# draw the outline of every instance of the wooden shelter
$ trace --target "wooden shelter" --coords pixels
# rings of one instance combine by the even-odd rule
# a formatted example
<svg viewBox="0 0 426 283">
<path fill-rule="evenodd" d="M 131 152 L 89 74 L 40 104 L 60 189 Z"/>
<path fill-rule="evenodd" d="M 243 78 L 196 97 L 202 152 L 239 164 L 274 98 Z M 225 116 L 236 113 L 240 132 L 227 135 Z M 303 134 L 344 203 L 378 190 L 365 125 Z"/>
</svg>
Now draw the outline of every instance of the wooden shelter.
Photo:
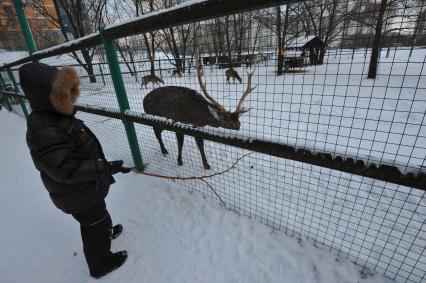
<svg viewBox="0 0 426 283">
<path fill-rule="evenodd" d="M 294 38 L 286 47 L 287 51 L 286 52 L 290 51 L 289 53 L 293 54 L 297 53 L 300 57 L 304 58 L 308 58 L 308 65 L 316 65 L 320 63 L 320 57 L 321 51 L 324 51 L 326 47 L 324 43 L 320 39 L 318 36 L 308 35 L 310 36 L 303 36 Z"/>
</svg>

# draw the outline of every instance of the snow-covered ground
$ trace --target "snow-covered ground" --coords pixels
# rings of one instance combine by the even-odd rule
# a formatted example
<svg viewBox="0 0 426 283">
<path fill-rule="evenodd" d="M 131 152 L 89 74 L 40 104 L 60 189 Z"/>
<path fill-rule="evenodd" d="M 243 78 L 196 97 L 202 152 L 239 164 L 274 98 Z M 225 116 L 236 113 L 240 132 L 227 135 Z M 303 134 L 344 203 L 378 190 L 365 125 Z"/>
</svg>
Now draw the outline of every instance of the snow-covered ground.
<svg viewBox="0 0 426 283">
<path fill-rule="evenodd" d="M 242 129 L 238 132 L 205 127 L 205 130 L 219 134 L 234 135 L 275 141 L 320 151 L 324 150 L 365 159 L 372 162 L 383 162 L 399 165 L 402 171 L 417 171 L 426 161 L 426 88 L 425 49 L 417 49 L 409 57 L 409 50 L 394 50 L 385 58 L 386 51 L 382 52 L 377 80 L 366 80 L 369 54 L 357 51 L 352 59 L 352 52 L 347 50 L 329 51 L 325 65 L 306 68 L 304 73 L 287 73 L 281 77 L 274 76 L 275 61 L 259 62 L 254 80 L 257 88 L 247 99 L 246 106 L 253 109 L 242 117 Z M 318 246 L 333 250 L 361 265 L 401 281 L 422 282 L 426 275 L 426 198 L 424 192 L 376 180 L 260 154 L 253 154 L 239 162 L 237 169 L 211 179 L 210 184 L 225 202 L 228 209 L 259 220 L 274 229 L 298 238 L 314 240 Z M 182 168 L 176 165 L 176 140 L 173 133 L 163 132 L 163 139 L 170 154 L 166 157 L 162 157 L 151 127 L 135 125 L 143 158 L 149 172 L 173 176 L 190 176 L 207 174 L 202 166 L 200 155 L 192 138 L 185 139 Z M 79 112 L 78 117 L 82 118 L 98 135 L 109 157 L 123 159 L 129 164 L 133 164 L 122 123 L 116 120 Z M 245 86 L 246 78 L 243 68 L 236 69 L 243 77 L 243 84 L 226 85 L 224 71 L 205 66 L 208 92 L 229 109 L 234 109 Z M 107 66 L 102 65 L 106 80 L 105 86 L 98 75 L 98 83 L 88 83 L 87 78 L 83 78 L 81 103 L 96 107 L 118 108 Z M 207 141 L 205 145 L 208 160 L 214 172 L 226 169 L 247 151 Z M 144 89 L 128 73 L 124 78 L 132 111 L 143 113 L 142 100 L 152 88 Z M 157 72 L 165 81 L 166 85 L 180 85 L 200 90 L 193 73 L 174 79 L 168 71 Z M 184 183 L 190 189 L 215 198 L 208 186 L 198 181 Z M 67 56 L 46 59 L 42 61 L 52 64 L 71 62 Z M 149 67 L 147 63 L 138 65 L 139 77 L 148 74 Z M 164 69 L 172 66 L 162 63 Z"/>
<path fill-rule="evenodd" d="M 252 139 L 268 140 L 310 149 L 314 151 L 323 151 L 364 160 L 368 163 L 383 163 L 398 166 L 402 172 L 412 172 L 417 174 L 421 166 L 426 166 L 426 126 L 424 126 L 426 105 L 426 68 L 424 68 L 426 49 L 416 49 L 409 58 L 409 50 L 391 50 L 388 58 L 385 57 L 386 51 L 382 51 L 377 80 L 366 79 L 369 54 L 365 54 L 362 50 L 357 50 L 353 58 L 350 50 L 329 51 L 324 65 L 307 67 L 302 73 L 289 73 L 279 77 L 274 74 L 276 60 L 259 62 L 253 81 L 257 88 L 247 98 L 245 106 L 251 110 L 241 118 L 241 129 L 237 132 L 233 130 L 206 128 L 209 132 L 231 136 L 237 135 Z M 224 71 L 206 65 L 205 69 L 208 92 L 229 110 L 234 110 L 246 86 L 247 76 L 243 68 L 235 68 L 243 78 L 243 84 L 226 85 Z M 98 84 L 87 83 L 87 78 L 83 79 L 81 103 L 91 106 L 118 108 L 107 65 L 102 64 L 106 85 L 103 84 L 98 66 L 94 69 L 98 76 Z M 151 85 L 146 89 L 140 89 L 140 82 L 127 73 L 124 77 L 127 92 L 132 111 L 143 113 L 142 101 L 145 95 L 155 87 Z M 193 72 L 181 78 L 172 77 L 170 71 L 156 72 L 165 81 L 165 85 L 176 85 L 189 87 L 200 91 L 196 77 Z M 149 63 L 137 64 L 140 77 L 149 74 Z M 68 63 L 71 58 L 62 56 L 43 60 L 48 63 L 59 63 L 66 59 Z M 162 61 L 161 68 L 174 68 L 166 61 Z M 123 63 L 122 68 L 123 72 L 128 71 Z M 84 70 L 80 69 L 81 74 L 85 75 Z"/>
<path fill-rule="evenodd" d="M 0 116 L 0 132 L 8 135 L 0 135 L 0 213 L 2 221 L 0 267 L 1 281 L 10 283 L 17 282 L 163 282 L 260 282 L 290 282 L 325 282 L 330 283 L 355 282 L 392 282 L 379 275 L 363 279 L 355 266 L 346 260 L 335 256 L 330 252 L 317 249 L 308 242 L 299 242 L 280 233 L 274 233 L 264 225 L 219 207 L 208 199 L 203 199 L 197 194 L 191 194 L 183 187 L 174 183 L 131 173 L 117 176 L 117 182 L 111 189 L 106 201 L 114 221 L 122 223 L 125 229 L 122 235 L 113 242 L 113 250 L 128 249 L 130 258 L 123 267 L 100 280 L 94 280 L 89 277 L 82 250 L 78 224 L 73 218 L 58 211 L 51 202 L 32 163 L 25 141 L 25 121 L 2 110 Z"/>
<path fill-rule="evenodd" d="M 23 52 L 25 51 L 19 52 L 20 51 L 11 52 L 0 49 L 0 64 L 2 65 L 8 63 L 10 63 L 28 56 L 29 55 L 28 52 Z"/>
</svg>

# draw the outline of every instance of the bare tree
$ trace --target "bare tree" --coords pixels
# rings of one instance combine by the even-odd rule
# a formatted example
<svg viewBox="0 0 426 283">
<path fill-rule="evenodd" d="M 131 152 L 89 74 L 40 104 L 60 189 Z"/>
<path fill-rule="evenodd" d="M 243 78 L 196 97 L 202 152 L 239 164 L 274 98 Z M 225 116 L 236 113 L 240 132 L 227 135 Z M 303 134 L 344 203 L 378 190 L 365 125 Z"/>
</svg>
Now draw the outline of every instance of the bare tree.
<svg viewBox="0 0 426 283">
<path fill-rule="evenodd" d="M 251 28 L 252 24 L 252 14 L 253 13 L 250 12 L 246 13 L 242 13 L 235 15 L 235 13 L 232 17 L 233 23 L 233 29 L 234 47 L 235 45 L 234 51 L 235 49 L 237 53 L 237 57 L 238 63 L 242 61 L 241 55 L 242 55 L 244 49 L 247 49 L 248 37 L 247 38 L 248 32 Z"/>
<path fill-rule="evenodd" d="M 225 19 L 225 30 L 226 46 L 226 50 L 228 54 L 228 56 L 229 64 L 232 60 L 232 47 L 230 31 L 230 23 L 229 16 L 226 16 Z"/>
<path fill-rule="evenodd" d="M 380 47 L 382 40 L 382 33 L 383 21 L 386 9 L 387 9 L 388 0 L 382 0 L 380 6 L 377 17 L 377 19 L 375 27 L 375 34 L 372 49 L 370 61 L 368 74 L 368 78 L 376 78 L 377 72 L 379 53 Z"/>
<path fill-rule="evenodd" d="M 123 61 L 130 74 L 137 79 L 137 74 L 136 65 L 131 62 L 134 58 L 130 39 L 127 37 L 121 38 L 116 46 L 119 54 Z M 104 17 L 107 24 L 110 24 L 122 20 L 121 16 L 122 12 L 121 5 L 116 1 L 108 4 Z"/>
<path fill-rule="evenodd" d="M 426 25 L 426 5 L 425 0 L 421 0 L 421 5 L 419 2 L 419 5 L 415 8 L 418 10 L 416 18 L 416 23 L 415 27 L 414 36 L 418 38 L 422 35 L 424 35 L 423 30 L 425 29 Z"/>
<path fill-rule="evenodd" d="M 327 46 L 341 34 L 341 25 L 349 15 L 348 10 L 349 2 L 344 0 L 310 0 L 295 4 L 293 10 L 300 20 L 304 34 L 317 36 L 324 43 L 324 47 L 322 47 L 318 50 L 314 50 L 316 64 L 322 64 L 325 56 Z"/>
<path fill-rule="evenodd" d="M 153 12 L 163 7 L 160 0 L 115 0 L 119 7 L 120 13 L 123 18 L 138 17 L 148 13 Z M 159 31 L 144 33 L 139 36 L 135 36 L 129 44 L 130 48 L 137 47 L 144 45 L 146 50 L 146 54 L 150 63 L 150 75 L 155 77 L 155 63 L 156 51 L 158 50 L 159 46 L 163 44 L 163 40 L 156 38 L 160 35 Z"/>
<path fill-rule="evenodd" d="M 292 12 L 292 8 L 291 4 L 286 4 L 284 12 L 281 7 L 276 7 L 273 15 L 268 11 L 265 12 L 256 16 L 256 19 L 259 24 L 273 32 L 277 38 L 277 50 L 278 54 L 277 61 L 277 75 L 282 75 L 283 71 L 284 64 L 285 50 L 285 46 L 294 36 L 298 35 L 299 32 L 296 24 L 296 28 L 290 25 L 290 15 Z"/>
<path fill-rule="evenodd" d="M 163 29 L 162 34 L 168 50 L 168 52 L 162 48 L 162 44 L 159 44 L 159 46 L 164 52 L 167 57 L 170 52 L 173 57 L 173 64 L 179 72 L 184 72 L 186 67 L 186 59 L 185 61 L 186 54 L 190 45 L 191 35 L 191 30 L 193 30 L 193 24 L 189 24 L 176 27 L 171 27 L 167 29 Z M 169 8 L 182 3 L 182 0 L 161 0 L 161 4 L 163 8 Z"/>
<path fill-rule="evenodd" d="M 103 26 L 104 22 L 103 16 L 105 11 L 106 4 L 106 0 L 90 0 L 92 1 L 76 0 L 71 1 L 65 0 L 57 0 L 55 5 L 60 5 L 70 25 L 66 27 L 64 22 L 61 19 L 57 20 L 56 11 L 47 8 L 51 2 L 47 3 L 46 0 L 34 0 L 33 7 L 38 13 L 42 15 L 53 25 L 61 29 L 63 35 L 66 41 L 70 40 L 67 28 L 69 28 L 75 38 L 81 38 L 96 31 Z M 72 52 L 71 56 L 84 68 L 88 75 L 91 82 L 96 82 L 96 78 L 94 74 L 93 63 L 94 56 L 98 53 L 98 48 L 94 47 L 89 48 L 81 48 L 80 53 Z"/>
<path fill-rule="evenodd" d="M 387 34 L 394 32 L 399 32 L 404 29 L 409 28 L 401 24 L 399 25 L 392 25 L 393 21 L 403 18 L 407 18 L 405 11 L 412 8 L 414 1 L 398 0 L 376 0 L 359 0 L 355 1 L 355 7 L 349 15 L 350 20 L 358 23 L 363 28 L 368 28 L 373 36 L 373 40 L 370 60 L 369 65 L 368 78 L 376 78 L 379 59 L 379 55 L 383 42 L 383 40 Z"/>
<path fill-rule="evenodd" d="M 213 52 L 214 52 L 216 56 L 220 56 L 224 53 L 226 49 L 225 44 L 225 30 L 224 23 L 222 19 L 223 18 L 216 18 L 208 25 L 210 29 L 210 33 L 212 34 Z"/>
<path fill-rule="evenodd" d="M 278 54 L 277 75 L 282 75 L 283 71 L 284 61 L 284 54 L 283 41 L 282 28 L 282 24 L 281 7 L 279 6 L 277 7 L 276 8 L 276 18 L 277 42 Z M 285 9 L 288 10 L 288 8 Z"/>
<path fill-rule="evenodd" d="M 425 35 L 424 30 L 426 27 L 426 1 L 424 0 L 412 0 L 411 3 L 411 8 L 409 13 L 410 19 L 411 21 L 415 22 L 415 24 L 412 38 L 411 43 L 411 48 L 412 48 L 416 45 L 425 45 L 426 43 L 426 33 Z"/>
<path fill-rule="evenodd" d="M 248 13 L 233 14 L 235 15 L 224 17 L 224 33 L 226 44 L 226 49 L 230 63 L 232 63 L 232 51 L 235 51 L 237 58 L 237 62 L 240 63 L 242 62 L 242 54 L 245 50 L 249 50 L 249 46 L 250 41 L 248 37 L 249 33 L 252 28 L 253 12 L 246 12 Z M 254 35 L 257 37 L 257 34 Z"/>
</svg>

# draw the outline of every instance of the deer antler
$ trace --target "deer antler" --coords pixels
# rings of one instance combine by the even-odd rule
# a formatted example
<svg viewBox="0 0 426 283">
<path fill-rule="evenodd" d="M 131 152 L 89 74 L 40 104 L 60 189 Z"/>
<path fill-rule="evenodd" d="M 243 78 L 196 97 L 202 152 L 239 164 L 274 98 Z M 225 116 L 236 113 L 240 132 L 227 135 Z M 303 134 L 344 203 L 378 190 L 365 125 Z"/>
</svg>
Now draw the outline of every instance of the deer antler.
<svg viewBox="0 0 426 283">
<path fill-rule="evenodd" d="M 251 86 L 252 82 L 252 77 L 255 71 L 256 67 L 255 67 L 256 62 L 255 60 L 253 66 L 253 69 L 250 73 L 246 67 L 246 71 L 248 75 L 248 79 L 247 88 L 243 94 L 241 98 L 235 111 L 235 113 L 241 114 L 249 111 L 249 109 L 244 109 L 242 106 L 246 97 L 257 87 L 253 87 Z"/>
<path fill-rule="evenodd" d="M 197 75 L 198 79 L 203 95 L 214 105 L 221 111 L 226 112 L 227 110 L 219 103 L 209 95 L 206 89 L 206 83 L 204 82 L 203 81 L 201 73 L 202 68 L 201 57 L 200 52 L 198 55 L 196 68 L 197 70 Z"/>
</svg>

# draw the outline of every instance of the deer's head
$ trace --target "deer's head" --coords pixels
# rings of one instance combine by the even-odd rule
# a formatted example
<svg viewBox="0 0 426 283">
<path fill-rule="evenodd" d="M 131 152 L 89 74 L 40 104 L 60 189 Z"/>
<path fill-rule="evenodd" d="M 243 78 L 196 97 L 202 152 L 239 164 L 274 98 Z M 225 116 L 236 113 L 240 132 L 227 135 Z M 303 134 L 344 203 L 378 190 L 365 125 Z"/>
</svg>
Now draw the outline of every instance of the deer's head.
<svg viewBox="0 0 426 283">
<path fill-rule="evenodd" d="M 255 66 L 251 72 L 246 69 L 248 76 L 248 80 L 247 87 L 242 96 L 237 106 L 235 111 L 231 112 L 209 95 L 206 89 L 206 82 L 203 81 L 203 67 L 201 61 L 201 56 L 199 55 L 197 59 L 197 65 L 196 67 L 198 80 L 203 94 L 206 99 L 210 102 L 209 109 L 212 115 L 216 118 L 219 123 L 221 127 L 235 130 L 239 130 L 241 125 L 239 119 L 243 113 L 247 112 L 251 109 L 244 109 L 243 106 L 244 101 L 247 97 L 256 87 L 252 87 L 252 77 L 255 71 Z"/>
</svg>

